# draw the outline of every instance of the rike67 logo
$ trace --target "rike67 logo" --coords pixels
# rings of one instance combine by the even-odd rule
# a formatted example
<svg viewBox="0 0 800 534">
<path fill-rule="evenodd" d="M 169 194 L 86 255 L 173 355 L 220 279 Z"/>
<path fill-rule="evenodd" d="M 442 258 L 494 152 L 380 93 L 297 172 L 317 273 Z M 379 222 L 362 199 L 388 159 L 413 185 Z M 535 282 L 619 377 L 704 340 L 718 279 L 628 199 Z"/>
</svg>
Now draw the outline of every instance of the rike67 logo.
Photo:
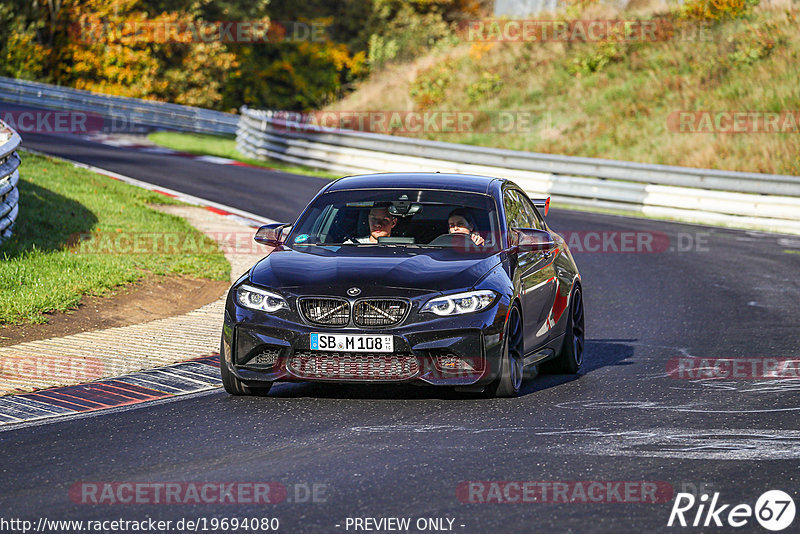
<svg viewBox="0 0 800 534">
<path fill-rule="evenodd" d="M 709 495 L 704 493 L 698 499 L 692 493 L 678 493 L 670 514 L 667 526 L 720 527 L 724 526 L 738 528 L 753 524 L 753 519 L 764 528 L 771 531 L 781 531 L 792 525 L 796 511 L 795 504 L 791 496 L 781 490 L 771 490 L 762 494 L 757 500 L 754 507 L 744 503 L 734 505 L 720 503 L 720 492 L 715 492 L 709 501 Z"/>
</svg>

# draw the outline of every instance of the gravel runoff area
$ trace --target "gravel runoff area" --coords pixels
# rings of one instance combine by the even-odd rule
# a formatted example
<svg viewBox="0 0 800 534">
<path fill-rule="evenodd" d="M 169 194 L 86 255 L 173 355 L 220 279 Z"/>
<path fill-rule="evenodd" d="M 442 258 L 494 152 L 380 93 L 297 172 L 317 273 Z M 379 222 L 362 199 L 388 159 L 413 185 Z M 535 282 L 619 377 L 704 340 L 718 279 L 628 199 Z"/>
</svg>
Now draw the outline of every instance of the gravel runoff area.
<svg viewBox="0 0 800 534">
<path fill-rule="evenodd" d="M 218 353 L 225 297 L 224 295 L 215 301 L 188 313 L 138 324 L 27 342 L 0 348 L 0 395 L 18 393 L 57 386 L 77 384 Z M 153 206 L 157 209 L 183 217 L 191 224 L 220 243 L 226 257 L 231 264 L 231 281 L 235 280 L 270 250 L 253 242 L 254 228 L 234 218 L 227 217 L 199 207 L 179 206 Z"/>
</svg>

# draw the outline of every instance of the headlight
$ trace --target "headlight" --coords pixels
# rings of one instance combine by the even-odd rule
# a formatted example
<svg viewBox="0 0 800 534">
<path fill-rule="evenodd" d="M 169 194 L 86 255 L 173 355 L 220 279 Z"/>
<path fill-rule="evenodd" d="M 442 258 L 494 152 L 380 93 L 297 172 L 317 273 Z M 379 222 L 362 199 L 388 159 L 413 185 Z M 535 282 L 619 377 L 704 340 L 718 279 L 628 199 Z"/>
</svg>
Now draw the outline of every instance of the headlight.
<svg viewBox="0 0 800 534">
<path fill-rule="evenodd" d="M 239 304 L 247 308 L 268 312 L 274 312 L 283 309 L 288 309 L 288 304 L 282 296 L 265 290 L 246 285 L 241 285 L 237 290 L 237 300 Z"/>
<path fill-rule="evenodd" d="M 483 310 L 489 307 L 494 301 L 496 297 L 496 293 L 489 290 L 480 290 L 438 297 L 431 299 L 421 308 L 420 312 L 431 312 L 437 315 L 443 316 L 469 313 Z"/>
</svg>

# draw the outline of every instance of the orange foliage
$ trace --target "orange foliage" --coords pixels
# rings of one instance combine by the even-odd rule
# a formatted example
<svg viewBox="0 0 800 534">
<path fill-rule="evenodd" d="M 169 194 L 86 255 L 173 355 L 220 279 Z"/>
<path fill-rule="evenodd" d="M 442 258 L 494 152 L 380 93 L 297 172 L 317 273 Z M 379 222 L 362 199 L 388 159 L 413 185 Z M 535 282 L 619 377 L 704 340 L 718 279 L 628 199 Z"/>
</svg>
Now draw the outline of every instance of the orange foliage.
<svg viewBox="0 0 800 534">
<path fill-rule="evenodd" d="M 755 6 L 759 4 L 759 0 L 689 0 L 681 7 L 681 17 L 688 20 L 709 21 L 716 21 L 737 18 L 751 11 Z"/>
<path fill-rule="evenodd" d="M 215 107 L 220 101 L 227 71 L 236 66 L 235 57 L 220 40 L 202 41 L 195 30 L 203 24 L 188 14 L 173 12 L 150 17 L 138 7 L 138 0 L 118 0 L 112 3 L 99 0 L 85 0 L 80 2 L 74 1 L 65 6 L 65 44 L 58 49 L 57 78 L 59 82 L 79 88 L 115 95 L 158 99 L 196 106 Z"/>
</svg>

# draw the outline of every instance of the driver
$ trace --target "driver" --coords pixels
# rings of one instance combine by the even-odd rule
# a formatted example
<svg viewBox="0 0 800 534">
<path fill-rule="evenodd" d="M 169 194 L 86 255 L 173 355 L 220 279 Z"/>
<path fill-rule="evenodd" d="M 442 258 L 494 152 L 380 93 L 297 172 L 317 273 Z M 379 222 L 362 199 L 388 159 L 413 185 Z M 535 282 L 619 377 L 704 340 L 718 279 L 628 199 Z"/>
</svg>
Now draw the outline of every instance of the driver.
<svg viewBox="0 0 800 534">
<path fill-rule="evenodd" d="M 374 207 L 370 210 L 368 219 L 370 231 L 370 235 L 368 236 L 357 238 L 358 243 L 377 243 L 379 237 L 390 237 L 392 230 L 397 224 L 397 218 L 390 214 L 387 207 Z"/>
<path fill-rule="evenodd" d="M 457 233 L 469 235 L 471 240 L 477 245 L 483 245 L 485 241 L 475 229 L 476 225 L 473 217 L 469 210 L 462 208 L 457 208 L 452 211 L 448 217 L 449 234 L 453 234 Z"/>
</svg>

